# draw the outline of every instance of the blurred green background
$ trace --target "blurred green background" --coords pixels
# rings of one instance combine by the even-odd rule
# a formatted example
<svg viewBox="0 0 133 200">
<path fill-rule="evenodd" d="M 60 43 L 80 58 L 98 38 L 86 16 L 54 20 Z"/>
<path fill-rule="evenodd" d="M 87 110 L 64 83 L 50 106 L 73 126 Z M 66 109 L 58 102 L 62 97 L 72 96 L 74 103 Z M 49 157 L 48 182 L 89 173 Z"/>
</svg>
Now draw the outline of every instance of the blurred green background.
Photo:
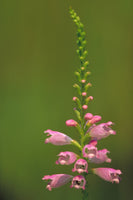
<svg viewBox="0 0 133 200">
<path fill-rule="evenodd" d="M 91 76 L 90 80 L 93 86 L 88 93 L 94 96 L 94 100 L 89 107 L 89 112 L 102 115 L 104 122 L 111 121 L 115 122 L 114 128 L 117 132 L 117 136 L 111 136 L 99 142 L 99 147 L 109 149 L 111 153 L 109 155 L 112 159 L 112 163 L 99 165 L 122 170 L 123 174 L 121 183 L 119 185 L 106 182 L 96 176 L 90 175 L 89 179 L 90 185 L 90 200 L 116 199 L 119 200 L 132 199 L 133 159 L 133 151 L 132 142 L 133 138 L 132 117 L 133 109 L 132 105 L 133 101 L 132 79 L 133 67 L 133 0 L 114 0 L 110 1 L 104 0 L 52 0 L 54 1 L 46 0 L 1 0 L 0 3 L 0 134 L 0 200 L 19 200 L 66 199 L 81 199 L 80 191 L 75 189 L 69 189 L 69 184 L 50 192 L 45 189 L 46 183 L 40 179 L 47 174 L 62 173 L 66 173 L 70 174 L 72 166 L 56 166 L 55 162 L 60 151 L 76 149 L 69 146 L 54 146 L 50 144 L 46 145 L 44 143 L 45 138 L 43 131 L 49 128 L 55 130 L 66 133 L 73 138 L 79 139 L 77 133 L 71 128 L 65 126 L 65 120 L 69 119 L 74 117 L 72 98 L 75 93 L 71 85 L 75 82 L 74 71 L 79 67 L 79 62 L 76 52 L 76 29 L 69 15 L 68 10 L 70 5 L 76 10 L 85 26 L 85 30 L 87 34 L 87 44 L 89 55 Z"/>
</svg>

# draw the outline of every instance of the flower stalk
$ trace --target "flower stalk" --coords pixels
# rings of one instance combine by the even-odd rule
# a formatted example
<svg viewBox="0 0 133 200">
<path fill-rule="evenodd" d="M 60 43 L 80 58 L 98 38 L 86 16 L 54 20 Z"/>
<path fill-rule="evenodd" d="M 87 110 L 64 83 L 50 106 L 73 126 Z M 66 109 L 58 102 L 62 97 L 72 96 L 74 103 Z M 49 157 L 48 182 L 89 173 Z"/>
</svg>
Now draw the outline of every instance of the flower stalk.
<svg viewBox="0 0 133 200">
<path fill-rule="evenodd" d="M 71 17 L 76 25 L 77 29 L 77 47 L 78 47 L 76 51 L 80 61 L 80 66 L 75 73 L 77 78 L 77 82 L 73 86 L 77 91 L 77 98 L 76 96 L 72 99 L 75 104 L 74 111 L 78 120 L 70 119 L 66 121 L 66 126 L 70 127 L 75 128 L 80 135 L 80 141 L 75 140 L 63 133 L 62 133 L 48 129 L 43 133 L 47 133 L 48 138 L 46 138 L 45 143 L 50 143 L 54 145 L 72 145 L 79 149 L 80 155 L 77 155 L 77 153 L 68 151 L 58 153 L 59 158 L 56 162 L 57 165 L 67 165 L 74 164 L 72 172 L 79 174 L 75 176 L 66 174 L 59 174 L 47 175 L 43 177 L 43 180 L 50 180 L 46 188 L 51 191 L 53 187 L 54 188 L 59 187 L 71 181 L 71 188 L 81 189 L 82 193 L 82 200 L 89 200 L 89 186 L 88 175 L 93 174 L 97 175 L 106 181 L 119 183 L 120 179 L 119 176 L 121 173 L 121 171 L 110 168 L 91 168 L 91 163 L 99 164 L 105 162 L 110 163 L 111 159 L 106 154 L 110 152 L 106 149 L 98 150 L 97 144 L 100 140 L 109 136 L 110 135 L 115 135 L 116 133 L 110 126 L 114 124 L 110 121 L 105 123 L 96 124 L 101 121 L 102 117 L 99 115 L 94 115 L 87 111 L 89 102 L 93 100 L 93 97 L 88 95 L 88 91 L 92 84 L 87 80 L 90 75 L 89 66 L 89 62 L 86 58 L 88 53 L 86 49 L 86 40 L 85 38 L 86 34 L 84 31 L 84 27 L 75 11 L 71 7 L 69 11 Z"/>
</svg>

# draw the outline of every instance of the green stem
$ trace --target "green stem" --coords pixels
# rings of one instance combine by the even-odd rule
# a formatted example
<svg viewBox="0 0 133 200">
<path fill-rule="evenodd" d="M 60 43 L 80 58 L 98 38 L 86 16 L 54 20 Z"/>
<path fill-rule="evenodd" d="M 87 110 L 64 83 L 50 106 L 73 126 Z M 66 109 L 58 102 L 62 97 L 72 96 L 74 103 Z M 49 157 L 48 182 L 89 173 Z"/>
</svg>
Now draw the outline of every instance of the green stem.
<svg viewBox="0 0 133 200">
<path fill-rule="evenodd" d="M 86 180 L 85 190 L 82 190 L 82 200 L 89 200 L 89 185 L 87 177 L 87 174 L 84 175 L 84 176 Z"/>
</svg>

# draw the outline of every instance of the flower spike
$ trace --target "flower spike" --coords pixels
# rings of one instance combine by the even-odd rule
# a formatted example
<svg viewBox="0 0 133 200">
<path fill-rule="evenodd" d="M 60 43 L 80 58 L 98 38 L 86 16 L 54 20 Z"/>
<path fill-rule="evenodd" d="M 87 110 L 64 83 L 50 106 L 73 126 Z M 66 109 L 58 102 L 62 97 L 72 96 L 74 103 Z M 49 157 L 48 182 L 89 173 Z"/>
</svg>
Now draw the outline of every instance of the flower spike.
<svg viewBox="0 0 133 200">
<path fill-rule="evenodd" d="M 92 163 L 95 164 L 100 164 L 105 162 L 110 164 L 111 160 L 107 154 L 110 153 L 107 149 L 98 150 L 97 145 L 98 141 L 111 135 L 115 135 L 117 133 L 110 127 L 114 124 L 110 121 L 96 125 L 101 121 L 102 117 L 99 115 L 94 115 L 86 110 L 89 108 L 89 103 L 93 100 L 93 96 L 89 96 L 88 91 L 92 84 L 90 83 L 89 76 L 91 73 L 89 69 L 89 62 L 86 58 L 88 53 L 86 49 L 86 34 L 84 31 L 84 27 L 80 20 L 79 16 L 75 12 L 74 10 L 70 8 L 70 14 L 73 20 L 77 27 L 77 49 L 76 51 L 79 58 L 80 63 L 80 67 L 75 72 L 76 77 L 76 81 L 73 86 L 77 90 L 77 95 L 72 98 L 74 105 L 73 111 L 75 112 L 77 118 L 76 121 L 74 119 L 70 119 L 66 121 L 66 126 L 75 127 L 75 131 L 80 134 L 80 141 L 75 140 L 63 133 L 55 131 L 49 129 L 45 131 L 49 137 L 45 139 L 45 143 L 50 143 L 54 145 L 68 145 L 70 144 L 78 148 L 78 153 L 73 152 L 69 151 L 63 151 L 58 154 L 58 158 L 55 163 L 58 165 L 74 165 L 72 172 L 77 172 L 83 175 L 78 175 L 74 177 L 72 175 L 64 174 L 59 174 L 47 175 L 42 178 L 42 180 L 49 180 L 46 188 L 50 191 L 54 188 L 57 188 L 71 181 L 71 188 L 82 189 L 83 199 L 88 199 L 89 193 L 88 188 L 88 183 L 89 179 L 87 176 L 92 172 L 100 177 L 106 181 L 119 183 L 120 179 L 121 171 L 111 168 L 91 168 Z"/>
</svg>

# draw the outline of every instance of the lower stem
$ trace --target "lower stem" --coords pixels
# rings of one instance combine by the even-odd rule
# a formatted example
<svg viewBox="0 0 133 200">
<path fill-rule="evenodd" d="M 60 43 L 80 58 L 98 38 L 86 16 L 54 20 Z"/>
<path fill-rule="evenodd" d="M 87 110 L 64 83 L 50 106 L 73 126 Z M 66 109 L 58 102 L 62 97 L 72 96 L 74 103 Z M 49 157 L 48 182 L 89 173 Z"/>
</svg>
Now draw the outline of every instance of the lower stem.
<svg viewBox="0 0 133 200">
<path fill-rule="evenodd" d="M 89 200 L 89 190 L 88 185 L 87 174 L 84 175 L 84 176 L 86 180 L 85 190 L 82 190 L 82 200 Z"/>
</svg>

